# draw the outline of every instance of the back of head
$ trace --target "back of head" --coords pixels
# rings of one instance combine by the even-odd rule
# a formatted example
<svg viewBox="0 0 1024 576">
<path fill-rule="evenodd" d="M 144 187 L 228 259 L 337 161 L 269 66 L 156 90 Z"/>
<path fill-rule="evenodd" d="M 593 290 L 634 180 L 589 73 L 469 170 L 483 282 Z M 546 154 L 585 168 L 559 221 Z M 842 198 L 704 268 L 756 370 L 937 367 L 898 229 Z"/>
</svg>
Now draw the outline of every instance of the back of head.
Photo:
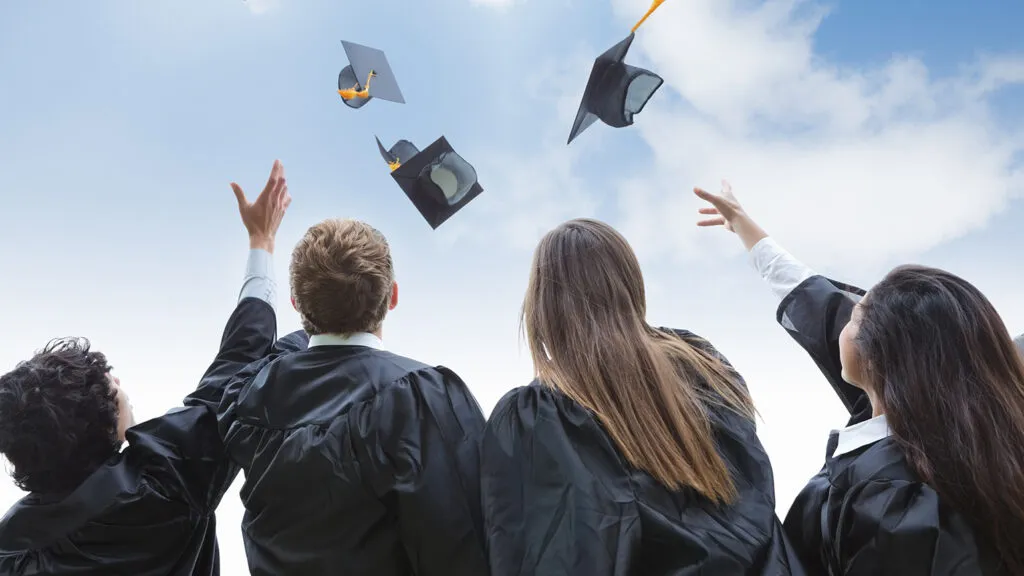
<svg viewBox="0 0 1024 576">
<path fill-rule="evenodd" d="M 53 341 L 29 360 L 19 364 L 11 371 L 0 377 L 0 450 L 13 467 L 12 474 L 15 483 L 22 489 L 38 493 L 59 493 L 72 490 L 116 451 L 119 443 L 117 431 L 118 413 L 116 393 L 111 387 L 108 373 L 110 369 L 102 353 L 90 351 L 88 341 L 75 339 Z"/>
<path fill-rule="evenodd" d="M 954 509 L 967 516 L 982 540 L 993 543 L 1013 573 L 1024 572 L 1024 546 L 1020 546 L 1024 527 L 1024 359 L 994 307 L 976 287 L 949 272 L 918 266 L 903 266 L 892 271 L 864 298 L 856 341 L 867 378 L 881 400 L 891 428 L 916 472 Z"/>
<path fill-rule="evenodd" d="M 579 219 L 566 222 L 546 235 L 536 249 L 522 315 L 537 374 L 543 383 L 559 390 L 594 413 L 631 465 L 647 472 L 671 489 L 690 487 L 711 500 L 729 503 L 735 496 L 735 488 L 724 461 L 717 451 L 707 410 L 709 403 L 722 404 L 752 419 L 754 408 L 744 388 L 721 359 L 647 325 L 644 283 L 637 258 L 624 238 L 609 225 L 590 219 Z"/>
<path fill-rule="evenodd" d="M 305 330 L 308 334 L 348 334 L 358 332 L 373 332 L 379 329 L 389 308 L 394 280 L 393 264 L 388 243 L 381 233 L 365 223 L 349 219 L 328 219 L 310 228 L 294 249 L 290 266 L 291 294 Z"/>
</svg>

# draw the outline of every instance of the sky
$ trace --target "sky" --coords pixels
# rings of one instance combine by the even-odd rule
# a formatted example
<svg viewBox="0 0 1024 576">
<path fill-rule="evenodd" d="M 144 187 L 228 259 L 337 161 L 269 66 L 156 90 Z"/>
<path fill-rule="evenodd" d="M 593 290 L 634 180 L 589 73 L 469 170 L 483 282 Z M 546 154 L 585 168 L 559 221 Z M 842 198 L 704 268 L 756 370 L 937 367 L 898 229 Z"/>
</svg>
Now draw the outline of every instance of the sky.
<svg viewBox="0 0 1024 576">
<path fill-rule="evenodd" d="M 276 157 L 284 163 L 293 201 L 279 233 L 275 255 L 280 333 L 300 328 L 288 301 L 287 268 L 290 251 L 308 226 L 329 217 L 363 218 L 388 235 L 396 263 L 401 299 L 385 323 L 384 345 L 396 352 L 455 369 L 467 382 L 487 414 L 506 391 L 530 382 L 533 370 L 517 322 L 533 248 L 542 234 L 565 219 L 587 216 L 606 220 L 625 234 L 643 263 L 651 324 L 690 329 L 708 338 L 743 373 L 761 414 L 759 432 L 773 462 L 780 516 L 822 463 L 828 432 L 847 420 L 842 407 L 812 363 L 774 321 L 777 300 L 751 267 L 737 238 L 722 229 L 699 229 L 694 185 L 715 191 L 726 178 L 747 210 L 779 242 L 817 271 L 868 288 L 895 265 L 912 262 L 942 267 L 970 279 L 993 301 L 1013 335 L 1024 331 L 1019 249 L 1024 243 L 1024 42 L 1018 36 L 1024 5 L 1012 0 L 886 2 L 882 0 L 668 0 L 638 33 L 626 62 L 656 71 L 666 82 L 630 127 L 615 130 L 598 122 L 568 147 L 565 142 L 594 57 L 622 39 L 648 6 L 647 0 L 400 0 L 358 3 L 350 0 L 172 0 L 56 2 L 0 2 L 0 172 L 4 191 L 0 235 L 0 370 L 7 371 L 55 336 L 87 336 L 111 361 L 141 420 L 160 415 L 189 393 L 212 358 L 242 281 L 248 244 L 228 182 L 257 195 Z M 375 148 L 374 135 L 389 144 L 405 137 L 423 148 L 442 135 L 477 169 L 484 193 L 439 229 L 432 231 L 397 187 Z M 336 92 L 337 74 L 346 63 L 341 39 L 385 49 L 408 103 L 373 101 L 358 111 L 343 106 Z M 217 512 L 225 575 L 246 574 L 240 531 L 239 478 Z M 0 484 L 0 507 L 12 504 L 23 494 L 9 482 Z"/>
</svg>

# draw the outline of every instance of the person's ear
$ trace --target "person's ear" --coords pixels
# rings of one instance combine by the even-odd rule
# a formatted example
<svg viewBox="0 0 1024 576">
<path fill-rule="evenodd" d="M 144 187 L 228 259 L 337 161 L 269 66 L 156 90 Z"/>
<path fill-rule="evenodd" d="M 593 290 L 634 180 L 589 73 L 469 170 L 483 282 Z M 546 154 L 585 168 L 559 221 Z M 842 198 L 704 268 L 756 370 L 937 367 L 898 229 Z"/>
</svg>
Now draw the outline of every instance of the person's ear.
<svg viewBox="0 0 1024 576">
<path fill-rule="evenodd" d="M 294 296 L 292 296 L 291 298 L 290 296 L 290 301 L 293 308 L 297 313 L 298 311 L 298 310 L 296 305 Z"/>
<path fill-rule="evenodd" d="M 398 303 L 398 284 L 396 280 L 392 286 L 391 296 L 389 304 L 389 311 L 394 310 Z"/>
</svg>

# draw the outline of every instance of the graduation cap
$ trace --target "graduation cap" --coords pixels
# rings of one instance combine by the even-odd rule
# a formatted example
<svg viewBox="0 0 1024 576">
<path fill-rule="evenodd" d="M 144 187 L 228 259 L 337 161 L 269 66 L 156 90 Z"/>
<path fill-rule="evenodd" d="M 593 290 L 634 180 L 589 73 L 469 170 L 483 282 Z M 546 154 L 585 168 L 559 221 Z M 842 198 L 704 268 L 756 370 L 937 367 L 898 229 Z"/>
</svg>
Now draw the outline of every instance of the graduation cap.
<svg viewBox="0 0 1024 576">
<path fill-rule="evenodd" d="M 617 128 L 633 125 L 634 115 L 639 113 L 664 82 L 662 78 L 649 70 L 625 64 L 624 60 L 635 37 L 635 32 L 664 0 L 654 0 L 650 9 L 633 28 L 628 36 L 601 55 L 595 61 L 568 139 L 567 145 L 599 119 L 607 125 Z"/>
<path fill-rule="evenodd" d="M 400 140 L 389 149 L 385 149 L 379 138 L 375 137 L 380 153 L 391 169 L 391 175 L 431 227 L 435 229 L 484 191 L 477 180 L 477 173 L 473 166 L 456 153 L 443 136 L 422 151 L 407 140 Z"/>
<path fill-rule="evenodd" d="M 345 104 L 352 108 L 360 108 L 373 98 L 377 98 L 399 103 L 406 103 L 393 72 L 383 51 L 346 41 L 341 41 L 350 64 L 341 70 L 338 81 L 338 92 Z"/>
</svg>

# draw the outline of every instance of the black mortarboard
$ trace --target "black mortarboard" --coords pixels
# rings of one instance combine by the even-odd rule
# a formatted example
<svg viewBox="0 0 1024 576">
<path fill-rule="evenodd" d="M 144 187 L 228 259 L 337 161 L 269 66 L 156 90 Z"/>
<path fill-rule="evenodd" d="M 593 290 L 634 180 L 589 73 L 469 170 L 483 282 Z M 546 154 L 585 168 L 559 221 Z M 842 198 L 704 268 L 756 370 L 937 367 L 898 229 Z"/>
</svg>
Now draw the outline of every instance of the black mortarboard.
<svg viewBox="0 0 1024 576">
<path fill-rule="evenodd" d="M 349 63 L 339 74 L 338 91 L 345 103 L 351 108 L 360 108 L 373 98 L 377 98 L 399 103 L 406 103 L 394 74 L 383 51 L 342 40 Z"/>
<path fill-rule="evenodd" d="M 477 173 L 473 166 L 456 153 L 443 135 L 421 152 L 408 140 L 401 140 L 389 149 L 385 149 L 380 140 L 376 139 L 380 153 L 392 169 L 391 175 L 431 227 L 435 229 L 484 191 L 477 180 Z"/>
<path fill-rule="evenodd" d="M 576 117 L 567 144 L 571 142 L 598 119 L 610 126 L 618 128 L 632 125 L 634 115 L 639 113 L 664 81 L 660 76 L 648 70 L 624 64 L 624 59 L 635 36 L 634 32 L 597 58 L 594 64 Z"/>
</svg>

